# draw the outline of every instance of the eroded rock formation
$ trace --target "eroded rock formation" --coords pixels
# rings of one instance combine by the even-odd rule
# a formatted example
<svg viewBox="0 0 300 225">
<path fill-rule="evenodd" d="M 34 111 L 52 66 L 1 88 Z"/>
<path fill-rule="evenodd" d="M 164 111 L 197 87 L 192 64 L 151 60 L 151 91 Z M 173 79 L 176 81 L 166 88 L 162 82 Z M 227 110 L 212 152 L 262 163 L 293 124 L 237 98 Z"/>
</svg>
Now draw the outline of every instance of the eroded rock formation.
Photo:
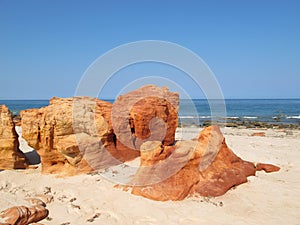
<svg viewBox="0 0 300 225">
<path fill-rule="evenodd" d="M 21 112 L 23 134 L 22 135 L 29 145 L 35 149 L 41 157 L 42 169 L 43 173 L 53 173 L 62 172 L 66 175 L 71 175 L 81 173 L 86 173 L 90 171 L 133 159 L 140 155 L 139 150 L 142 143 L 149 140 L 160 140 L 166 145 L 172 145 L 174 142 L 178 118 L 177 115 L 179 103 L 179 97 L 177 93 L 169 92 L 167 88 L 160 88 L 156 86 L 149 85 L 119 97 L 114 105 L 96 98 L 92 99 L 87 97 L 61 98 L 54 98 L 50 100 L 50 105 L 39 109 L 33 109 L 25 110 Z"/>
<path fill-rule="evenodd" d="M 19 149 L 18 136 L 15 130 L 15 128 L 12 117 L 12 113 L 9 110 L 5 105 L 0 105 L 0 170 L 3 169 L 23 169 L 27 167 L 27 165 L 26 160 L 24 155 Z"/>
<path fill-rule="evenodd" d="M 75 97 L 73 98 L 51 98 L 49 106 L 38 109 L 32 109 L 21 111 L 22 125 L 22 135 L 29 145 L 35 149 L 41 157 L 42 169 L 43 173 L 59 173 L 63 175 L 73 175 L 81 173 L 85 173 L 112 165 L 128 159 L 132 159 L 138 155 L 136 151 L 131 152 L 129 151 L 119 153 L 116 147 L 116 141 L 111 124 L 110 118 L 112 104 L 95 98 L 81 97 Z"/>
<path fill-rule="evenodd" d="M 175 146 L 164 146 L 158 141 L 144 143 L 141 147 L 141 165 L 137 173 L 129 186 L 132 187 L 132 193 L 136 195 L 140 195 L 150 199 L 162 201 L 171 200 L 181 200 L 188 196 L 194 195 L 209 196 L 218 196 L 222 195 L 232 187 L 247 182 L 247 176 L 255 175 L 256 169 L 254 164 L 243 160 L 234 154 L 232 150 L 226 145 L 225 139 L 218 126 L 211 126 L 204 129 L 200 134 L 197 140 L 177 142 Z"/>
<path fill-rule="evenodd" d="M 0 224 L 3 225 L 27 225 L 33 223 L 39 222 L 41 220 L 45 219 L 48 215 L 48 211 L 44 206 L 40 205 L 36 205 L 36 206 L 29 207 L 23 206 L 18 206 L 12 207 L 1 212 L 0 215 Z"/>
<path fill-rule="evenodd" d="M 167 87 L 159 87 L 152 85 L 148 85 L 118 97 L 113 105 L 112 114 L 113 127 L 118 141 L 125 147 L 132 149 L 139 150 L 142 144 L 147 141 L 161 141 L 166 146 L 174 144 L 175 138 L 175 133 L 178 123 L 178 119 L 179 97 L 178 93 L 170 92 Z"/>
</svg>

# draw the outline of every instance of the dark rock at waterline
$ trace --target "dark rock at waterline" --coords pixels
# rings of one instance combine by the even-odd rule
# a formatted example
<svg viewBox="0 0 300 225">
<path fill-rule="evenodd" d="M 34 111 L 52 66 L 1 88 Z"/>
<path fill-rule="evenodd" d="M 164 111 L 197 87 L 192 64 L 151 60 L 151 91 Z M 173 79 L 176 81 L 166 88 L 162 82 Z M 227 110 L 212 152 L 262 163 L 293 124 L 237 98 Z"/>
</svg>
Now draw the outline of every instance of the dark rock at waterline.
<svg viewBox="0 0 300 225">
<path fill-rule="evenodd" d="M 300 129 L 300 122 L 299 120 L 299 124 L 293 124 L 277 123 L 273 123 L 258 121 L 243 120 L 239 121 L 234 121 L 231 119 L 224 122 L 207 120 L 200 124 L 200 128 L 201 126 L 205 127 L 213 125 L 217 125 L 221 127 L 243 127 L 251 129 L 254 128 L 260 128 L 279 129 Z"/>
<path fill-rule="evenodd" d="M 229 123 L 225 123 L 225 126 L 228 127 L 238 127 L 238 124 L 236 123 L 231 122 Z"/>
</svg>

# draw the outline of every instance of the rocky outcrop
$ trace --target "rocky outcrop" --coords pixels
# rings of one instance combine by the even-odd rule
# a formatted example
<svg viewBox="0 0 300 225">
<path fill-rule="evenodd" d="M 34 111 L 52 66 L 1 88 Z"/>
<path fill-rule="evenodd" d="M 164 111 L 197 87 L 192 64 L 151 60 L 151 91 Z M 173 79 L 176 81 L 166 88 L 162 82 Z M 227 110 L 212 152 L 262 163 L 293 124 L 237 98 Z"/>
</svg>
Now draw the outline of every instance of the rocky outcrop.
<svg viewBox="0 0 300 225">
<path fill-rule="evenodd" d="M 256 170 L 259 171 L 263 170 L 268 173 L 272 172 L 276 172 L 280 170 L 280 167 L 270 164 L 260 163 L 259 162 L 256 166 Z"/>
<path fill-rule="evenodd" d="M 41 158 L 43 173 L 65 173 L 62 175 L 72 175 L 80 173 L 86 173 L 96 169 L 104 168 L 122 162 L 134 159 L 140 154 L 139 150 L 142 143 L 149 140 L 158 140 L 162 141 L 164 145 L 173 145 L 175 138 L 175 133 L 178 119 L 177 115 L 179 103 L 179 97 L 177 93 L 169 92 L 167 88 L 161 88 L 149 85 L 119 97 L 113 105 L 107 102 L 94 98 L 83 97 L 65 98 L 51 98 L 49 106 L 38 109 L 32 109 L 21 111 L 22 135 L 31 147 L 36 149 Z"/>
<path fill-rule="evenodd" d="M 95 98 L 81 97 L 76 97 L 72 98 L 51 98 L 49 106 L 38 109 L 32 109 L 21 111 L 22 125 L 22 136 L 32 148 L 36 149 L 41 158 L 42 168 L 42 173 L 59 173 L 62 175 L 73 175 L 83 173 L 87 173 L 96 169 L 104 168 L 119 163 L 133 156 L 129 150 L 125 149 L 126 152 L 119 152 L 116 145 L 116 139 L 112 129 L 110 117 L 112 104 Z M 134 158 L 138 155 L 134 150 Z"/>
<path fill-rule="evenodd" d="M 118 97 L 112 107 L 112 118 L 114 131 L 116 135 L 118 144 L 130 149 L 139 150 L 142 144 L 147 141 L 161 141 L 166 146 L 174 144 L 175 138 L 175 133 L 178 123 L 178 119 L 179 97 L 178 93 L 170 92 L 167 87 L 159 87 L 152 85 L 148 85 Z"/>
<path fill-rule="evenodd" d="M 19 149 L 18 136 L 15 130 L 15 128 L 12 117 L 12 114 L 5 105 L 0 105 L 0 170 L 3 169 L 23 169 L 27 167 L 27 165 L 26 160 L 24 155 Z"/>
<path fill-rule="evenodd" d="M 254 164 L 243 160 L 234 154 L 232 150 L 226 145 L 225 139 L 218 126 L 212 126 L 204 129 L 200 134 L 197 140 L 177 142 L 175 146 L 164 146 L 158 141 L 145 142 L 141 147 L 141 165 L 129 186 L 132 187 L 132 193 L 136 195 L 140 195 L 150 199 L 162 201 L 171 200 L 181 200 L 188 196 L 194 195 L 209 196 L 218 196 L 222 195 L 234 186 L 247 182 L 247 176 L 255 175 L 256 169 Z"/>
<path fill-rule="evenodd" d="M 32 207 L 20 206 L 16 206 L 5 210 L 0 213 L 0 224 L 3 225 L 27 225 L 33 223 L 39 222 L 41 220 L 45 219 L 48 215 L 48 211 L 44 206 L 40 205 L 37 205 Z"/>
</svg>

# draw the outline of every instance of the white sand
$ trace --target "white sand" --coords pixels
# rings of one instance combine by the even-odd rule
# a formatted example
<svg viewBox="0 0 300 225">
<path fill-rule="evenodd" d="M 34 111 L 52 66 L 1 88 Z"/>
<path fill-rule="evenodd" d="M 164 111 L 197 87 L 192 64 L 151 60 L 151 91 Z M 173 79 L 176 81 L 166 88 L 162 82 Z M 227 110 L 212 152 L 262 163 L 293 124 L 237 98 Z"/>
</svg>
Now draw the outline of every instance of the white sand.
<svg viewBox="0 0 300 225">
<path fill-rule="evenodd" d="M 275 164 L 281 167 L 281 171 L 269 174 L 258 172 L 257 176 L 249 177 L 249 182 L 229 191 L 225 195 L 215 198 L 191 198 L 178 202 L 158 202 L 132 195 L 119 189 L 112 188 L 115 184 L 99 174 L 78 176 L 66 178 L 57 178 L 51 175 L 40 175 L 40 168 L 36 169 L 13 171 L 0 171 L 0 211 L 14 205 L 27 204 L 23 199 L 27 197 L 33 197 L 37 194 L 48 193 L 49 196 L 53 196 L 53 201 L 47 204 L 50 214 L 48 219 L 41 221 L 42 224 L 50 224 L 57 225 L 65 223 L 74 225 L 83 224 L 139 224 L 143 225 L 158 224 L 240 224 L 296 224 L 300 224 L 300 146 L 300 131 L 289 132 L 276 130 L 263 130 L 267 137 L 251 137 L 250 134 L 259 130 L 233 129 L 227 128 L 223 130 L 228 144 L 234 152 L 245 160 Z M 184 138 L 192 138 L 198 134 L 199 129 L 193 128 L 184 128 Z M 23 143 L 21 147 L 23 151 L 32 151 Z M 128 167 L 118 167 L 118 174 L 124 169 Z M 179 132 L 176 138 L 181 139 L 183 135 Z"/>
</svg>

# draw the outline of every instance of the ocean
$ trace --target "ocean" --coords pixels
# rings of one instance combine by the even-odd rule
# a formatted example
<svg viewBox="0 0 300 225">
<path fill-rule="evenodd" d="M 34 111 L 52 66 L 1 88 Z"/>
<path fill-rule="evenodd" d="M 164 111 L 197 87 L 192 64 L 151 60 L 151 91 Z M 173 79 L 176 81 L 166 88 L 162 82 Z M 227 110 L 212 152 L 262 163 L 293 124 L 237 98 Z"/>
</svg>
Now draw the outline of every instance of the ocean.
<svg viewBox="0 0 300 225">
<path fill-rule="evenodd" d="M 226 109 L 226 121 L 233 122 L 242 121 L 257 122 L 262 122 L 272 124 L 293 124 L 300 125 L 300 99 L 225 99 Z M 189 124 L 194 123 L 195 119 L 194 117 L 198 117 L 200 123 L 211 119 L 211 114 L 209 105 L 207 99 L 194 99 L 193 102 L 197 112 L 197 115 L 190 115 L 190 111 L 189 109 L 191 104 L 189 100 L 181 100 L 180 106 L 179 115 L 183 124 Z M 224 118 L 219 118 L 219 120 L 224 121 Z"/>
<path fill-rule="evenodd" d="M 300 99 L 225 99 L 226 107 L 226 121 L 255 121 L 276 124 L 300 124 Z M 179 119 L 181 124 L 188 125 L 197 125 L 199 120 L 200 124 L 211 119 L 210 107 L 206 99 L 198 99 L 188 100 L 182 99 L 180 102 Z M 32 108 L 40 108 L 49 104 L 49 100 L 0 100 L 0 104 L 4 104 L 7 105 L 14 115 L 19 115 L 21 110 Z M 113 103 L 115 100 L 105 100 Z M 223 117 L 218 119 L 224 119 Z"/>
</svg>

